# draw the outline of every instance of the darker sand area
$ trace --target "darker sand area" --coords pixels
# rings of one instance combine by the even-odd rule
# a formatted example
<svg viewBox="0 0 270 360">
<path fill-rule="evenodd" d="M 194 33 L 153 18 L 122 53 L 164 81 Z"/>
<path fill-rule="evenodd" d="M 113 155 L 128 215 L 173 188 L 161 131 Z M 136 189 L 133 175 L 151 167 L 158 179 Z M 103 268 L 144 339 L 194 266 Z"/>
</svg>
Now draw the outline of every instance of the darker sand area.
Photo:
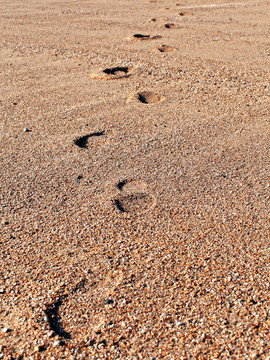
<svg viewBox="0 0 270 360">
<path fill-rule="evenodd" d="M 269 63 L 270 55 L 269 32 L 270 5 L 268 0 L 254 1 L 188 0 L 178 1 L 120 0 L 55 0 L 17 1 L 1 0 L 0 5 L 0 67 L 1 160 L 0 287 L 0 359 L 168 359 L 270 359 L 269 204 L 270 183 L 269 124 Z"/>
</svg>

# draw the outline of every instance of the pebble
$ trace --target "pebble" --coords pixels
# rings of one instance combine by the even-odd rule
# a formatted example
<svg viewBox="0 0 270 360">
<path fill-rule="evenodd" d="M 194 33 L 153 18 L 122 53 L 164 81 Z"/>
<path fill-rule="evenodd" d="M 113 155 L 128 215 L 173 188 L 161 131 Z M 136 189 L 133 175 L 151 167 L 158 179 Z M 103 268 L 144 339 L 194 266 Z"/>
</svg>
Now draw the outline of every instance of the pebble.
<svg viewBox="0 0 270 360">
<path fill-rule="evenodd" d="M 7 333 L 11 331 L 8 327 L 5 327 L 2 329 L 3 333 Z"/>
<path fill-rule="evenodd" d="M 112 304 L 115 302 L 111 299 L 105 299 L 104 302 L 106 304 Z"/>
<path fill-rule="evenodd" d="M 24 132 L 29 132 L 30 131 L 26 126 L 24 129 Z"/>
<path fill-rule="evenodd" d="M 61 345 L 61 341 L 60 340 L 56 340 L 53 344 L 54 347 L 57 347 Z"/>
<path fill-rule="evenodd" d="M 6 291 L 6 289 L 4 288 L 0 288 L 0 294 L 4 294 Z"/>
<path fill-rule="evenodd" d="M 184 324 L 184 323 L 177 320 L 176 321 L 176 325 L 179 326 L 183 326 Z"/>
<path fill-rule="evenodd" d="M 50 338 L 54 336 L 55 334 L 56 333 L 52 330 L 51 329 L 48 333 L 48 337 Z"/>
<path fill-rule="evenodd" d="M 4 218 L 1 222 L 2 225 L 7 225 L 10 223 L 6 220 Z"/>
<path fill-rule="evenodd" d="M 38 346 L 35 346 L 34 350 L 35 352 L 39 352 L 41 350 L 41 346 L 40 345 L 36 345 Z"/>
</svg>

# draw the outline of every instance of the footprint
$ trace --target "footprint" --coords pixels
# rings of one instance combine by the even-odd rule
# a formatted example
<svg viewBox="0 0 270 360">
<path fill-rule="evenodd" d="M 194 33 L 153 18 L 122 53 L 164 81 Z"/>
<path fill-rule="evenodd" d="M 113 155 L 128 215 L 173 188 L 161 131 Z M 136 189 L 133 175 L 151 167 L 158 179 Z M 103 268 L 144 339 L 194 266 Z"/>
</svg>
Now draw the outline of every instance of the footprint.
<svg viewBox="0 0 270 360">
<path fill-rule="evenodd" d="M 59 309 L 67 295 L 65 295 L 57 299 L 57 301 L 47 306 L 47 307 L 44 312 L 47 317 L 47 320 L 49 324 L 50 330 L 54 331 L 55 333 L 61 337 L 66 339 L 70 339 L 71 335 L 62 327 L 61 320 L 59 313 Z"/>
<path fill-rule="evenodd" d="M 180 16 L 184 16 L 191 15 L 191 13 L 185 12 L 179 12 L 178 15 Z"/>
<path fill-rule="evenodd" d="M 153 50 L 154 50 L 164 53 L 170 52 L 174 52 L 176 49 L 176 48 L 166 45 L 162 45 L 162 46 L 154 48 Z"/>
<path fill-rule="evenodd" d="M 137 213 L 144 212 L 150 209 L 153 205 L 153 198 L 149 195 L 145 193 L 139 192 L 135 193 L 129 194 L 119 196 L 118 198 L 114 200 L 114 204 L 115 206 L 120 212 L 125 213 Z"/>
<path fill-rule="evenodd" d="M 166 10 L 167 11 L 171 9 L 168 7 L 162 7 L 164 8 L 160 8 L 159 11 L 163 11 L 162 12 Z"/>
<path fill-rule="evenodd" d="M 133 100 L 137 100 L 142 103 L 145 104 L 150 104 L 154 103 L 159 102 L 165 99 L 161 94 L 149 91 L 144 91 L 140 92 L 131 94 L 127 101 L 127 103 Z"/>
<path fill-rule="evenodd" d="M 114 201 L 114 205 L 120 212 L 125 213 L 139 213 L 144 212 L 150 209 L 154 204 L 154 199 L 151 195 L 146 192 L 147 186 L 145 182 L 139 180 L 133 179 L 126 179 L 121 181 L 117 184 L 117 188 L 122 192 Z"/>
<path fill-rule="evenodd" d="M 130 192 L 143 191 L 147 189 L 147 184 L 142 181 L 137 180 L 133 179 L 126 179 L 121 181 L 117 184 L 117 188 L 121 191 Z"/>
<path fill-rule="evenodd" d="M 132 67 L 122 66 L 115 66 L 117 67 L 107 68 L 103 70 L 99 70 L 90 74 L 90 78 L 93 79 L 100 79 L 109 80 L 125 78 L 130 77 L 132 73 L 133 68 Z"/>
<path fill-rule="evenodd" d="M 95 132 L 89 135 L 86 135 L 78 138 L 74 141 L 75 145 L 79 147 L 84 149 L 88 149 L 89 147 L 90 139 L 97 137 L 104 136 L 105 134 L 105 132 L 103 131 L 99 132 Z"/>
<path fill-rule="evenodd" d="M 62 324 L 61 315 L 60 317 L 59 311 L 60 313 L 60 308 L 63 304 L 66 299 L 68 298 L 69 294 L 73 294 L 84 287 L 85 285 L 85 279 L 80 280 L 75 286 L 69 293 L 65 293 L 59 296 L 58 297 L 55 301 L 47 305 L 44 311 L 45 315 L 46 315 L 48 324 L 49 324 L 50 330 L 54 331 L 54 333 L 65 339 L 71 339 L 71 337 L 70 333 L 65 330 Z"/>
<path fill-rule="evenodd" d="M 129 40 L 135 40 L 139 41 L 144 40 L 152 40 L 159 39 L 163 36 L 159 35 L 155 35 L 155 36 L 140 34 L 138 33 L 139 34 L 135 34 L 127 38 Z"/>
<path fill-rule="evenodd" d="M 158 22 L 163 20 L 160 18 L 152 18 L 147 21 L 149 22 Z"/>
<path fill-rule="evenodd" d="M 178 28 L 180 27 L 176 24 L 172 23 L 165 23 L 163 27 L 167 29 L 173 29 Z"/>
</svg>

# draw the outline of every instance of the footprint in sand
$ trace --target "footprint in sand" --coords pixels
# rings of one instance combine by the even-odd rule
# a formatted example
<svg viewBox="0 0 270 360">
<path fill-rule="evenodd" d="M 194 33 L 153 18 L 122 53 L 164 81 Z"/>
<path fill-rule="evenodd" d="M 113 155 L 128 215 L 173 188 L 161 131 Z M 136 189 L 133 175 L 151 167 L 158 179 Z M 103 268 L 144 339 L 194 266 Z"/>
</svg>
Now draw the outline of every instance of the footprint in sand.
<svg viewBox="0 0 270 360">
<path fill-rule="evenodd" d="M 120 212 L 127 213 L 137 213 L 146 211 L 151 207 L 152 203 L 152 199 L 149 195 L 142 193 L 136 193 L 132 194 L 124 195 L 118 197 L 114 202 L 116 207 Z"/>
<path fill-rule="evenodd" d="M 178 15 L 181 16 L 186 16 L 191 15 L 191 13 L 185 12 L 179 12 Z"/>
<path fill-rule="evenodd" d="M 151 36 L 152 35 L 139 34 L 139 33 L 128 37 L 127 39 L 130 40 L 135 41 L 152 40 L 159 39 L 163 36 L 159 35 Z"/>
<path fill-rule="evenodd" d="M 96 337 L 99 330 L 108 322 L 107 312 L 109 307 L 113 306 L 114 302 L 115 293 L 117 289 L 121 284 L 124 278 L 123 272 L 119 269 L 113 269 L 99 273 L 100 270 L 93 266 L 90 271 L 86 270 L 85 273 L 86 275 L 84 280 L 80 281 L 75 289 L 70 291 L 67 289 L 67 294 L 63 300 L 60 307 L 58 307 L 58 300 L 46 307 L 47 314 L 47 325 L 60 339 L 63 344 L 68 343 L 68 339 L 76 339 L 78 335 L 83 333 L 84 337 Z M 61 330 L 62 328 L 68 336 L 66 338 Z M 103 258 L 102 263 L 107 262 Z M 62 324 L 60 330 L 58 324 Z M 55 310 L 55 303 L 58 308 Z M 56 318 L 53 316 L 56 311 Z M 99 308 L 98 312 L 95 310 Z"/>
<path fill-rule="evenodd" d="M 74 140 L 75 145 L 83 149 L 87 149 L 92 145 L 90 145 L 93 140 L 100 137 L 105 136 L 105 132 L 103 131 L 99 131 L 101 132 L 95 132 L 88 135 L 85 135 Z"/>
<path fill-rule="evenodd" d="M 126 179 L 121 181 L 117 184 L 117 188 L 121 191 L 129 192 L 140 191 L 145 191 L 147 188 L 147 186 L 145 182 L 137 180 L 131 179 Z"/>
<path fill-rule="evenodd" d="M 163 11 L 161 12 L 166 11 L 170 10 L 170 8 L 168 7 L 162 7 L 164 8 L 160 8 L 159 11 Z"/>
<path fill-rule="evenodd" d="M 91 79 L 95 79 L 112 80 L 116 79 L 127 78 L 131 76 L 132 74 L 133 67 L 123 66 L 115 66 L 117 67 L 107 68 L 102 70 L 100 69 L 95 72 L 91 73 L 90 76 Z"/>
<path fill-rule="evenodd" d="M 162 45 L 162 46 L 157 47 L 152 50 L 157 51 L 163 53 L 173 52 L 177 49 L 171 46 L 166 45 Z"/>
<path fill-rule="evenodd" d="M 157 22 L 162 21 L 162 18 L 152 18 L 147 21 L 149 22 Z"/>
<path fill-rule="evenodd" d="M 176 24 L 172 23 L 167 23 L 163 25 L 164 28 L 169 29 L 175 29 L 180 27 Z"/>
<path fill-rule="evenodd" d="M 136 100 L 144 104 L 150 104 L 154 103 L 159 102 L 165 99 L 161 94 L 149 91 L 142 91 L 140 92 L 132 93 L 129 98 L 128 97 L 127 103 L 131 101 Z"/>
<path fill-rule="evenodd" d="M 64 320 L 60 314 L 60 310 L 63 305 L 68 297 L 70 295 L 74 294 L 79 290 L 84 288 L 85 283 L 85 279 L 84 279 L 80 281 L 74 286 L 74 288 L 69 291 L 65 291 L 61 294 L 51 303 L 46 305 L 45 309 L 43 310 L 46 316 L 45 321 L 47 322 L 48 326 L 50 329 L 52 331 L 61 338 L 64 339 L 71 339 L 71 336 L 69 332 L 64 328 L 63 324 L 63 320 Z"/>
<path fill-rule="evenodd" d="M 138 214 L 147 211 L 154 206 L 155 202 L 153 197 L 147 191 L 147 185 L 143 182 L 138 180 L 130 179 L 125 180 L 121 181 L 117 184 L 117 188 L 120 190 L 121 194 L 113 201 L 115 206 L 117 210 L 123 213 L 129 213 Z"/>
<path fill-rule="evenodd" d="M 48 305 L 47 306 L 44 312 L 46 316 L 46 319 L 50 329 L 51 330 L 60 337 L 67 339 L 71 339 L 70 333 L 66 331 L 62 325 L 62 320 L 59 314 L 59 310 L 62 304 L 66 297 L 66 295 L 63 296 L 58 298 L 55 302 Z"/>
</svg>

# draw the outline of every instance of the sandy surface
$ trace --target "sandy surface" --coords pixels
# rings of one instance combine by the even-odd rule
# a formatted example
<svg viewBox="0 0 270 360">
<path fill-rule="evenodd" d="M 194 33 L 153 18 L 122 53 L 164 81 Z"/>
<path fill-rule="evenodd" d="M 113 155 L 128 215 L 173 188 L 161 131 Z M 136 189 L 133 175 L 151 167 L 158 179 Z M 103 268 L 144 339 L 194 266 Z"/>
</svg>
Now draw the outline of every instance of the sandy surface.
<svg viewBox="0 0 270 360">
<path fill-rule="evenodd" d="M 270 181 L 269 126 L 269 67 L 270 53 L 269 32 L 270 4 L 268 0 L 227 1 L 215 0 L 150 1 L 144 0 L 51 0 L 21 1 L 1 0 L 0 97 L 1 132 L 0 317 L 0 359 L 270 359 L 269 206 Z"/>
</svg>

